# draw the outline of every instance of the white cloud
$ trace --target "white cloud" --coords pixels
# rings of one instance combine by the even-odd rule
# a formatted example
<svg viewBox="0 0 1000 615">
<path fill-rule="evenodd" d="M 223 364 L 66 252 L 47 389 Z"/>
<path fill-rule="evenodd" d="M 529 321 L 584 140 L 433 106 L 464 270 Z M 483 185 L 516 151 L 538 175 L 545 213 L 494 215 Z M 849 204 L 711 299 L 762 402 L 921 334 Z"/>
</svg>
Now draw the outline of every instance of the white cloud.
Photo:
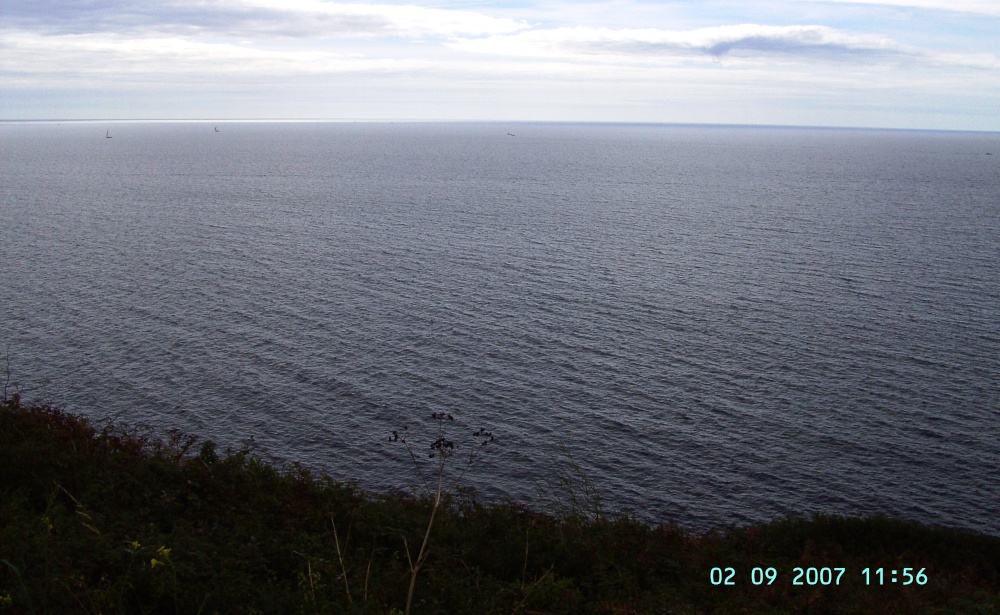
<svg viewBox="0 0 1000 615">
<path fill-rule="evenodd" d="M 323 17 L 332 16 L 335 20 L 345 16 L 356 19 L 378 19 L 384 22 L 386 28 L 379 33 L 450 36 L 465 35 L 485 35 L 514 32 L 528 28 L 527 24 L 509 19 L 492 17 L 478 12 L 462 10 L 427 8 L 411 5 L 400 6 L 388 5 L 330 4 L 312 0 L 296 0 L 291 6 L 305 15 Z M 271 0 L 270 4 L 288 8 L 287 2 L 275 2 Z"/>
<path fill-rule="evenodd" d="M 178 37 L 156 37 L 136 38 L 112 37 L 102 34 L 47 36 L 21 33 L 3 35 L 0 39 L 4 52 L 0 61 L 0 71 L 13 75 L 32 76 L 42 80 L 48 75 L 72 72 L 75 78 L 100 77 L 121 80 L 143 75 L 148 78 L 207 75 L 217 79 L 230 75 L 275 76 L 351 72 L 412 71 L 426 67 L 428 63 L 417 60 L 368 58 L 356 54 L 345 54 L 309 49 L 304 50 L 272 49 L 234 43 L 202 42 Z"/>
<path fill-rule="evenodd" d="M 897 110 L 911 101 L 936 99 L 941 112 L 979 118 L 995 107 L 1000 68 L 995 41 L 984 33 L 992 22 L 979 16 L 1000 13 L 1000 0 L 763 0 L 750 9 L 730 2 L 639 2 L 635 0 L 600 0 L 583 4 L 540 2 L 528 6 L 464 3 L 444 8 L 376 3 L 305 0 L 75 0 L 4 0 L 0 42 L 0 77 L 9 109 L 0 114 L 21 118 L 41 114 L 35 103 L 58 89 L 64 94 L 51 97 L 48 116 L 134 114 L 132 96 L 160 106 L 142 115 L 211 114 L 213 96 L 230 97 L 232 113 L 242 116 L 495 118 L 726 121 L 764 121 L 772 111 L 780 124 L 791 120 L 788 112 L 804 108 L 801 122 L 840 123 L 856 110 L 882 114 L 885 125 L 898 125 Z M 874 10 L 874 5 L 965 11 L 942 20 L 932 11 L 908 11 L 905 20 L 886 20 L 894 11 Z M 98 110 L 71 92 L 92 92 L 121 101 L 122 111 Z M 995 120 L 974 120 L 977 126 L 995 126 Z M 755 104 L 760 116 L 742 115 Z M 952 29 L 936 28 L 946 20 Z"/>
<path fill-rule="evenodd" d="M 189 35 L 212 34 L 235 36 L 305 36 L 318 37 L 391 36 L 414 37 L 441 36 L 480 36 L 515 32 L 528 27 L 525 23 L 472 11 L 430 8 L 413 5 L 400 5 L 324 2 L 317 0 L 175 0 L 164 2 L 138 2 L 114 0 L 98 3 L 66 3 L 55 0 L 8 0 L 4 17 L 8 28 L 55 33 L 111 32 L 116 33 L 170 32 Z"/>
<path fill-rule="evenodd" d="M 890 6 L 928 10 L 937 10 L 1000 17 L 1000 1 L 996 0 L 809 0 L 815 2 Z"/>
<path fill-rule="evenodd" d="M 933 52 L 902 45 L 885 36 L 851 33 L 816 25 L 773 26 L 745 24 L 681 31 L 653 29 L 558 28 L 479 38 L 461 38 L 448 43 L 454 49 L 469 53 L 511 57 L 550 59 L 588 63 L 672 63 L 698 57 L 729 61 L 733 60 L 750 61 L 754 60 L 811 62 L 819 60 L 851 63 L 855 65 L 886 63 L 920 65 L 931 67 L 954 66 L 992 70 L 1000 67 L 1000 59 L 990 53 Z"/>
<path fill-rule="evenodd" d="M 897 54 L 904 53 L 901 47 L 885 37 L 844 33 L 824 26 L 771 26 L 747 24 L 680 31 L 644 29 L 557 28 L 475 39 L 465 38 L 450 43 L 451 47 L 468 52 L 518 56 L 553 57 L 617 56 L 670 57 L 698 55 L 719 57 L 729 54 L 776 54 L 836 57 L 841 56 Z"/>
</svg>

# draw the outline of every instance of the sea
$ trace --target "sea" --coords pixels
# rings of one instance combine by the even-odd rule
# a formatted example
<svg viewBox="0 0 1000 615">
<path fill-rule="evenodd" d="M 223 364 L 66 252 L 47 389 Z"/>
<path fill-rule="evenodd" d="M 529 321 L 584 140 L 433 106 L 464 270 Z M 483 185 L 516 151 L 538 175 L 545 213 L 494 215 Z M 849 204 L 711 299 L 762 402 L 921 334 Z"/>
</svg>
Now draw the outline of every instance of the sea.
<svg viewBox="0 0 1000 615">
<path fill-rule="evenodd" d="M 481 502 L 514 502 L 538 508 L 621 514 L 698 531 L 815 514 L 880 515 L 1000 535 L 1000 134 L 731 126 L 528 123 L 114 122 L 0 122 L 0 352 L 4 353 L 6 391 L 87 416 L 100 425 L 114 421 L 162 433 L 177 429 L 235 450 L 243 446 L 282 466 L 296 463 L 376 493 L 421 492 L 438 467 L 430 445 L 441 436 L 455 445 L 446 461 L 446 487 Z"/>
</svg>

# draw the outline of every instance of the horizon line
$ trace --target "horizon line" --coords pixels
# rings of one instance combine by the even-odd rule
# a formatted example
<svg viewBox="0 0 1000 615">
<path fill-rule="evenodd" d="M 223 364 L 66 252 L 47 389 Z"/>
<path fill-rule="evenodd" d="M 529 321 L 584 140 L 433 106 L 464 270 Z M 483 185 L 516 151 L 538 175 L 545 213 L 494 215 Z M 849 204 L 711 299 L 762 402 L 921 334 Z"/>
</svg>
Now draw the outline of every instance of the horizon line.
<svg viewBox="0 0 1000 615">
<path fill-rule="evenodd" d="M 369 123 L 376 124 L 395 123 L 418 124 L 535 124 L 650 126 L 678 126 L 720 128 L 759 128 L 837 130 L 914 132 L 937 132 L 991 134 L 1000 134 L 1000 130 L 976 129 L 867 126 L 790 124 L 756 124 L 734 123 L 635 121 L 612 120 L 489 120 L 443 119 L 381 118 L 264 118 L 16 118 L 0 118 L 0 124 L 49 124 L 68 123 L 85 124 L 108 123 L 115 124 L 138 123 L 348 123 Z"/>
</svg>

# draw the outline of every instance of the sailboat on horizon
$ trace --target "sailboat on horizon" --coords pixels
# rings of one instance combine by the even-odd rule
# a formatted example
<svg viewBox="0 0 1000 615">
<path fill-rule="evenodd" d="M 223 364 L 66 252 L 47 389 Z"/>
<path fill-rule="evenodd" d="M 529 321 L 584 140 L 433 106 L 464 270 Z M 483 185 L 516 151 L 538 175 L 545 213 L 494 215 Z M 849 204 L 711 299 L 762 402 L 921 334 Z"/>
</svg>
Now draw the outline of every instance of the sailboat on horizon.
<svg viewBox="0 0 1000 615">
<path fill-rule="evenodd" d="M 109 138 L 113 138 L 110 134 L 110 133 L 109 129 L 106 133 L 106 138 L 111 139 Z"/>
</svg>

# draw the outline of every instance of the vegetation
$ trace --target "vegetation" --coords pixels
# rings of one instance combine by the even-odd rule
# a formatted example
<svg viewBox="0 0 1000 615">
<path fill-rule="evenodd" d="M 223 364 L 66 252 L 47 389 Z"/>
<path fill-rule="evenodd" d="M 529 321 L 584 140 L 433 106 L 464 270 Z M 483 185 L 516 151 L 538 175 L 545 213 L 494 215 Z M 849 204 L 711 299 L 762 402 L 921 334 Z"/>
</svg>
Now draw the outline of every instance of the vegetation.
<svg viewBox="0 0 1000 615">
<path fill-rule="evenodd" d="M 789 519 L 695 535 L 673 524 L 651 525 L 579 506 L 556 517 L 513 504 L 481 505 L 472 493 L 440 488 L 452 442 L 439 436 L 433 449 L 408 448 L 415 457 L 435 453 L 434 474 L 423 497 L 371 494 L 296 466 L 282 470 L 264 462 L 248 448 L 220 453 L 212 443 L 174 433 L 160 439 L 114 424 L 100 427 L 51 407 L 23 404 L 15 397 L 0 404 L 0 613 L 207 613 L 398 613 L 412 605 L 413 613 L 533 614 L 538 613 L 994 613 L 1000 610 L 1000 538 L 880 518 Z M 793 585 L 793 568 L 845 568 L 839 584 Z M 924 574 L 924 583 L 889 583 L 890 570 Z M 713 585 L 727 575 L 732 567 L 735 585 Z M 885 584 L 879 586 L 873 570 L 884 568 Z M 768 585 L 765 570 L 773 566 L 777 579 Z M 861 570 L 870 569 L 872 585 L 866 585 Z M 760 586 L 752 583 L 753 568 L 759 568 Z"/>
</svg>

